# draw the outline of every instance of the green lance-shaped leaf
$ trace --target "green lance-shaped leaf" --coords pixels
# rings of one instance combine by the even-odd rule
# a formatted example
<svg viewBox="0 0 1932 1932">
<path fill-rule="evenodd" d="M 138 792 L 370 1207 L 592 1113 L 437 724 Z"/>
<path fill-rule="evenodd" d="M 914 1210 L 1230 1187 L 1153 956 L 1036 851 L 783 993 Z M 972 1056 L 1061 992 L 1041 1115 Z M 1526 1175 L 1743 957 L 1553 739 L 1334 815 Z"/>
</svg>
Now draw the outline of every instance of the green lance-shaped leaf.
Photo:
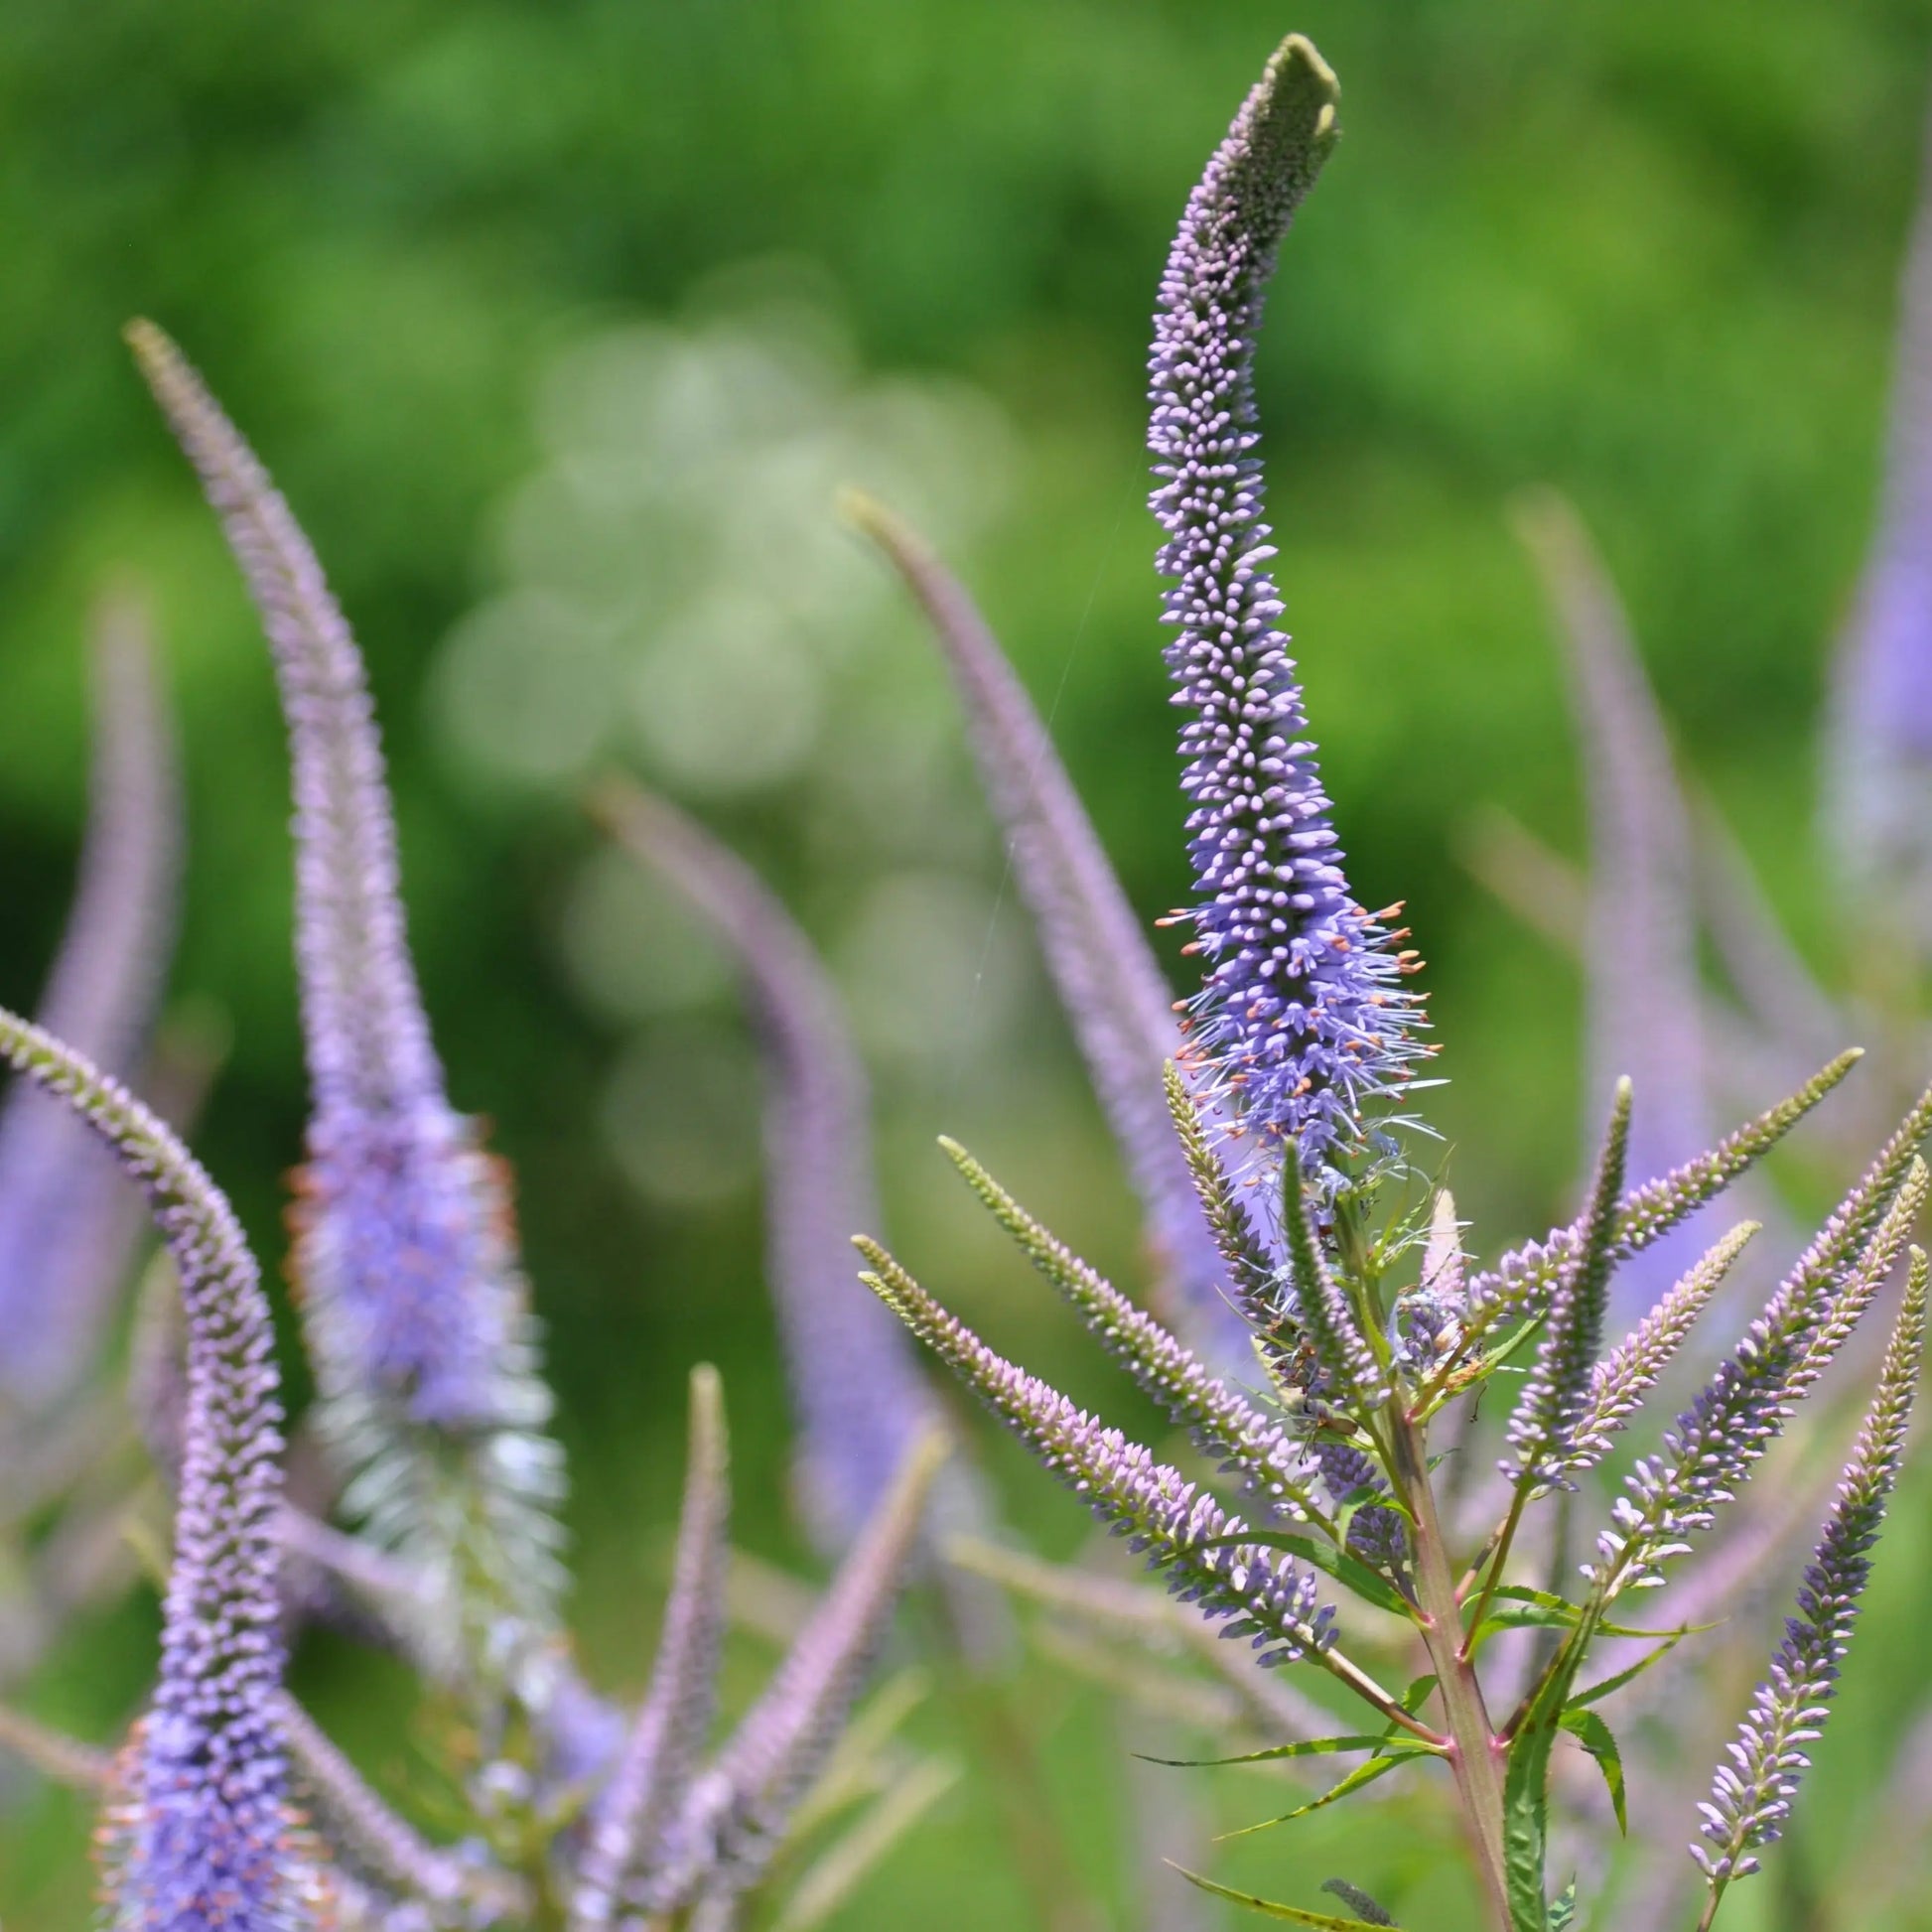
<svg viewBox="0 0 1932 1932">
<path fill-rule="evenodd" d="M 1393 1923 L 1386 1918 L 1369 1919 L 1321 1913 L 1271 1900 L 1226 1886 L 1180 1866 L 1175 1866 L 1182 1876 L 1205 1892 L 1231 1902 L 1259 1915 L 1317 1929 L 1317 1932 L 1373 1932 L 1374 1927 Z"/>
<path fill-rule="evenodd" d="M 1047 1281 L 1069 1302 L 1108 1351 L 1177 1423 L 1188 1429 L 1203 1451 L 1219 1457 L 1253 1489 L 1300 1520 L 1326 1522 L 1326 1514 L 1308 1475 L 1300 1448 L 1287 1431 L 1218 1378 L 1188 1348 L 1073 1253 L 1021 1206 L 968 1152 L 948 1138 L 939 1143 L 969 1184 Z"/>
</svg>

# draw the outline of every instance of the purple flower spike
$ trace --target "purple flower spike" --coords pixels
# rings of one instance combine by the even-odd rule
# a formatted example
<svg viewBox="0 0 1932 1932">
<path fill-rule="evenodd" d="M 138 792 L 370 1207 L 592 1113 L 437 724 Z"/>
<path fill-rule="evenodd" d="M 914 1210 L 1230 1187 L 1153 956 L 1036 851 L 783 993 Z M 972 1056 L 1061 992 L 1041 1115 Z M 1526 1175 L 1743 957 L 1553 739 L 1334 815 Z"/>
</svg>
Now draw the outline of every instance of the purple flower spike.
<svg viewBox="0 0 1932 1932">
<path fill-rule="evenodd" d="M 131 1077 L 148 1035 L 162 990 L 176 926 L 182 814 L 174 749 L 142 611 L 123 597 L 100 607 L 93 641 L 94 736 L 89 820 L 72 909 L 39 1012 L 39 1023 L 117 1078 Z M 70 1112 L 22 1082 L 0 1110 L 0 1393 L 33 1409 L 45 1409 L 68 1392 L 88 1361 L 113 1293 L 125 1283 L 139 1214 L 128 1216 L 113 1163 Z"/>
<path fill-rule="evenodd" d="M 1308 41 L 1292 36 L 1280 47 L 1190 199 L 1163 280 L 1152 354 L 1150 445 L 1161 481 L 1151 504 L 1169 535 L 1158 564 L 1173 580 L 1164 611 L 1178 634 L 1166 652 L 1181 704 L 1192 714 L 1181 733 L 1191 860 L 1201 902 L 1190 913 L 1207 976 L 1191 1008 L 1197 1060 L 1259 1145 L 1249 1159 L 1269 1165 L 1281 1140 L 1295 1140 L 1312 1181 L 1363 1141 L 1365 1111 L 1401 1087 L 1421 1056 L 1419 1000 L 1400 984 L 1411 961 L 1350 896 L 1285 635 L 1274 626 L 1283 607 L 1265 563 L 1274 553 L 1262 510 L 1252 370 L 1265 286 L 1290 219 L 1336 140 L 1334 77 Z"/>
<path fill-rule="evenodd" d="M 450 1108 L 407 947 L 394 824 L 363 661 L 307 541 L 265 471 L 174 345 L 149 323 L 134 323 L 127 335 L 142 370 L 203 483 L 264 621 L 288 722 L 295 802 L 298 963 L 313 1105 L 295 1228 L 305 1326 L 316 1361 L 325 1433 L 352 1478 L 345 1500 L 384 1543 L 411 1542 L 438 1577 L 443 1601 L 508 1609 L 535 1626 L 553 1622 L 561 1577 L 555 1557 L 562 1457 L 541 1431 L 549 1416 L 503 1170 L 481 1150 L 474 1125 Z"/>
<path fill-rule="evenodd" d="M 1032 913 L 1044 958 L 1143 1207 L 1163 1282 L 1171 1290 L 1175 1321 L 1190 1342 L 1221 1366 L 1247 1364 L 1249 1334 L 1224 1293 L 1222 1260 L 1210 1233 L 1163 1093 L 1163 1071 L 1183 1049 L 1171 987 L 1032 700 L 969 595 L 915 534 L 883 506 L 854 491 L 843 498 L 845 513 L 894 563 L 930 621 L 961 698 L 985 790 L 1007 837 L 1016 879 Z"/>
<path fill-rule="evenodd" d="M 1903 280 L 1880 528 L 1836 664 L 1825 795 L 1827 829 L 1844 875 L 1863 894 L 1896 908 L 1922 953 L 1932 948 L 1932 138 L 1928 138 L 1920 205 Z"/>
<path fill-rule="evenodd" d="M 1628 1076 L 1635 1086 L 1626 1168 L 1632 1184 L 1658 1178 L 1696 1157 L 1710 1144 L 1711 1108 L 1705 1084 L 1694 889 L 1695 839 L 1662 717 L 1620 603 L 1581 518 L 1565 498 L 1545 490 L 1520 505 L 1516 525 L 1538 567 L 1567 647 L 1575 714 L 1584 754 L 1591 853 L 1586 958 L 1592 1122 L 1599 1117 L 1618 1078 Z M 1693 1224 L 1618 1271 L 1612 1297 L 1622 1313 L 1648 1306 L 1687 1268 L 1706 1244 Z"/>
<path fill-rule="evenodd" d="M 1690 1848 L 1717 1891 L 1759 1868 L 1754 1850 L 1779 1838 L 1808 1758 L 1803 1746 L 1821 1735 L 1870 1567 L 1870 1556 L 1900 1465 L 1923 1351 L 1928 1266 L 1924 1252 L 1913 1248 L 1907 1292 L 1881 1369 L 1879 1384 L 1841 1483 L 1838 1497 L 1799 1592 L 1798 1614 L 1787 1620 L 1785 1638 L 1772 1659 L 1770 1680 L 1759 1686 L 1736 1739 L 1727 1746 L 1731 1762 L 1719 1767 L 1701 1832 L 1716 1850 Z"/>
<path fill-rule="evenodd" d="M 898 1323 L 854 1282 L 849 1239 L 856 1228 L 877 1225 L 866 1080 L 835 995 L 808 941 L 779 901 L 738 857 L 669 803 L 617 781 L 600 790 L 594 809 L 624 848 L 689 901 L 724 940 L 744 975 L 760 1026 L 766 1070 L 765 1129 L 769 1269 L 801 1439 L 800 1467 L 807 1516 L 825 1548 L 843 1549 L 876 1506 L 910 1447 L 937 1417 L 937 1409 Z"/>
<path fill-rule="evenodd" d="M 287 1793 L 287 1751 L 278 1699 L 283 1668 L 275 1526 L 281 1493 L 282 1415 L 271 1318 L 254 1262 L 225 1199 L 170 1131 L 123 1088 L 32 1024 L 0 1011 L 0 1056 L 71 1107 L 113 1150 L 126 1173 L 145 1190 L 179 1274 L 188 1326 L 189 1396 L 158 1684 L 151 1708 L 137 1726 L 106 1844 L 115 1924 L 153 1932 L 276 1932 L 307 1923 L 314 1882 L 293 1826 Z"/>
</svg>

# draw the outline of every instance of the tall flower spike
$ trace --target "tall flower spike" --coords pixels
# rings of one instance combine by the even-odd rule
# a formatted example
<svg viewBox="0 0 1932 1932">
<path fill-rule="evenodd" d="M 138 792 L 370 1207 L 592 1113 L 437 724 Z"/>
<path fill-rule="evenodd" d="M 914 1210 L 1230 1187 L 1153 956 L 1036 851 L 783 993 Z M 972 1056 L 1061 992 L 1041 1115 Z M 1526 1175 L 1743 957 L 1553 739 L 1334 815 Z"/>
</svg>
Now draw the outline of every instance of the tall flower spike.
<svg viewBox="0 0 1932 1932">
<path fill-rule="evenodd" d="M 450 1109 L 406 942 L 394 824 L 363 661 L 310 546 L 265 471 L 172 343 L 149 323 L 128 329 L 136 359 L 203 483 L 264 621 L 288 723 L 296 809 L 297 954 L 313 1106 L 296 1222 L 295 1264 L 327 1437 L 351 1479 L 344 1501 L 382 1543 L 407 1544 L 436 1575 L 446 1627 L 437 1640 L 453 1669 L 457 1646 L 507 1612 L 540 1629 L 553 1624 L 561 1577 L 556 1555 L 563 1462 L 543 1429 L 549 1414 L 503 1170 L 482 1151 L 474 1125 Z"/>
<path fill-rule="evenodd" d="M 131 1078 L 148 1036 L 165 981 L 178 912 L 182 818 L 175 751 L 143 612 L 127 597 L 107 599 L 96 612 L 91 656 L 94 723 L 88 823 L 72 907 L 38 1015 L 41 1024 L 116 1078 Z M 61 1400 L 87 1364 L 113 1293 L 125 1283 L 138 1216 L 126 1215 L 114 1166 L 80 1122 L 27 1082 L 18 1084 L 0 1111 L 0 1396 L 39 1410 Z"/>
<path fill-rule="evenodd" d="M 1337 138 L 1335 78 L 1308 41 L 1293 35 L 1277 51 L 1190 198 L 1163 279 L 1152 355 L 1150 443 L 1160 481 L 1151 504 L 1169 536 L 1158 565 L 1173 580 L 1164 611 L 1177 633 L 1166 652 L 1181 704 L 1192 714 L 1181 733 L 1191 860 L 1199 901 L 1190 915 L 1207 976 L 1192 1006 L 1198 1063 L 1251 1133 L 1249 1161 L 1269 1171 L 1279 1143 L 1294 1141 L 1312 1179 L 1363 1140 L 1365 1111 L 1402 1085 L 1420 1055 L 1418 1000 L 1401 986 L 1405 962 L 1349 893 L 1285 636 L 1273 624 L 1283 608 L 1265 562 L 1274 553 L 1262 512 L 1252 366 L 1266 286 L 1282 236 Z"/>
<path fill-rule="evenodd" d="M 801 1444 L 800 1470 L 808 1517 L 824 1548 L 842 1549 L 870 1515 L 913 1442 L 937 1418 L 936 1404 L 897 1323 L 852 1278 L 850 1238 L 854 1229 L 877 1224 L 866 1078 L 834 992 L 809 942 L 782 905 L 746 864 L 669 803 L 618 780 L 598 788 L 593 812 L 628 853 L 687 900 L 724 941 L 744 977 L 758 1020 L 764 1055 L 768 1265 Z"/>
<path fill-rule="evenodd" d="M 1173 1467 L 1157 1462 L 1149 1450 L 1080 1411 L 1064 1396 L 1000 1356 L 945 1311 L 884 1250 L 862 1238 L 859 1245 L 873 1269 L 864 1279 L 1029 1448 L 1041 1462 L 1086 1501 L 1096 1516 L 1147 1554 L 1149 1567 L 1166 1571 L 1171 1590 L 1197 1604 L 1204 1619 L 1238 1618 L 1270 1665 L 1322 1657 L 1333 1641 L 1333 1608 L 1320 1602 L 1312 1579 L 1290 1558 L 1237 1540 L 1244 1524 Z"/>
<path fill-rule="evenodd" d="M 1627 1155 L 1627 1173 L 1637 1184 L 1661 1176 L 1697 1156 L 1710 1143 L 1711 1109 L 1705 1082 L 1694 889 L 1694 834 L 1662 717 L 1626 619 L 1603 564 L 1575 509 L 1555 491 L 1540 491 L 1519 504 L 1516 526 L 1539 570 L 1566 645 L 1575 716 L 1584 754 L 1590 852 L 1586 969 L 1592 1122 L 1600 1116 L 1617 1076 L 1630 1075 L 1636 1094 Z M 1689 1226 L 1619 1271 L 1613 1299 L 1621 1311 L 1646 1308 L 1705 1245 Z"/>
<path fill-rule="evenodd" d="M 846 515 L 895 565 L 930 621 L 961 699 L 982 783 L 1005 833 L 1018 886 L 1032 913 L 1048 969 L 1141 1202 L 1174 1325 L 1219 1367 L 1245 1361 L 1249 1340 L 1222 1290 L 1219 1257 L 1163 1100 L 1160 1077 L 1183 1046 L 1167 978 L 1033 702 L 971 598 L 915 533 L 873 499 L 851 491 L 842 499 Z"/>
<path fill-rule="evenodd" d="M 150 1710 L 137 1725 L 121 1799 L 109 1815 L 109 1879 L 114 1925 L 144 1932 L 277 1932 L 302 1922 L 313 1881 L 293 1837 L 279 1692 L 284 1660 L 278 1625 L 276 1515 L 280 1504 L 281 1410 L 271 1317 L 254 1262 L 225 1199 L 169 1130 L 123 1088 L 40 1029 L 0 1011 L 0 1056 L 69 1106 L 112 1148 L 124 1172 L 145 1190 L 180 1277 L 189 1333 L 189 1394 L 172 1565 L 165 1598 L 160 1675 Z"/>
<path fill-rule="evenodd" d="M 1927 1194 L 1926 1166 L 1914 1157 L 1907 1173 L 1887 1186 L 1883 1162 L 1861 1181 L 1794 1267 L 1739 1343 L 1664 1439 L 1664 1453 L 1637 1462 L 1613 1511 L 1613 1527 L 1597 1536 L 1598 1562 L 1588 1570 L 1604 1597 L 1657 1582 L 1663 1562 L 1690 1549 L 1689 1536 L 1712 1527 L 1719 1505 L 1729 1503 L 1866 1308 L 1895 1263 Z"/>
<path fill-rule="evenodd" d="M 716 1370 L 704 1364 L 692 1373 L 688 1462 L 672 1582 L 649 1690 L 628 1730 L 615 1769 L 591 1813 L 573 1906 L 574 1922 L 583 1927 L 602 1927 L 615 1915 L 621 1888 L 632 1864 L 648 1861 L 672 1802 L 703 1747 L 715 1698 L 729 1559 L 729 1453 L 721 1386 Z"/>
<path fill-rule="evenodd" d="M 1552 1296 L 1538 1356 L 1507 1429 L 1512 1457 L 1501 1466 L 1510 1479 L 1534 1487 L 1563 1481 L 1575 1449 L 1577 1431 L 1587 1409 L 1609 1288 L 1617 1209 L 1622 1189 L 1632 1109 L 1632 1083 L 1619 1080 L 1587 1213 L 1587 1233 L 1581 1253 L 1566 1269 Z"/>
<path fill-rule="evenodd" d="M 696 1784 L 674 1834 L 680 1855 L 647 1892 L 657 1908 L 684 1902 L 697 1880 L 699 1909 L 691 1923 L 730 1922 L 726 1907 L 760 1879 L 799 1802 L 820 1772 L 857 1699 L 887 1630 L 935 1475 L 949 1450 L 944 1435 L 934 1429 L 914 1445 L 765 1692 L 741 1722 L 709 1771 Z"/>
<path fill-rule="evenodd" d="M 1719 1767 L 1701 1831 L 1715 1851 L 1694 1845 L 1691 1851 L 1710 1878 L 1715 1902 L 1729 1881 L 1758 1869 L 1754 1850 L 1780 1837 L 1803 1771 L 1810 1765 L 1804 1746 L 1821 1735 L 1870 1567 L 1869 1552 L 1880 1531 L 1885 1505 L 1898 1474 L 1921 1362 L 1926 1312 L 1927 1259 L 1914 1247 L 1906 1293 L 1883 1363 L 1877 1389 L 1859 1436 L 1782 1642 L 1728 1752 L 1731 1761 Z"/>
<path fill-rule="evenodd" d="M 1826 827 L 1844 879 L 1869 900 L 1893 907 L 1922 958 L 1932 951 L 1932 126 L 1928 125 L 1920 201 L 1903 280 L 1880 527 L 1835 666 L 1825 791 Z"/>
</svg>

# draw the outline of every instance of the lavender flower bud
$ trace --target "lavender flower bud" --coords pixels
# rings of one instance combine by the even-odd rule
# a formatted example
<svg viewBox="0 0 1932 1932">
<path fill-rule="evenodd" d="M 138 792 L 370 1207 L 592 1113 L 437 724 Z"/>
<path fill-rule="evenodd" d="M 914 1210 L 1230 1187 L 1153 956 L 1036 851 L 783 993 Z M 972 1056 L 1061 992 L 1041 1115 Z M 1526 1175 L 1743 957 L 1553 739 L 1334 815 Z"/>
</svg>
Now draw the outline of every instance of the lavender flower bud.
<svg viewBox="0 0 1932 1932">
<path fill-rule="evenodd" d="M 616 1767 L 591 1813 L 573 1907 L 574 1922 L 587 1928 L 609 1922 L 630 1866 L 650 1859 L 667 1818 L 704 1743 L 715 1699 L 730 1552 L 728 1448 L 721 1387 L 715 1370 L 703 1366 L 692 1374 L 688 1463 L 672 1584 L 649 1690 L 627 1732 Z"/>
<path fill-rule="evenodd" d="M 1423 1049 L 1410 1035 L 1420 1016 L 1386 932 L 1350 896 L 1284 635 L 1274 625 L 1283 606 L 1265 563 L 1274 554 L 1263 518 L 1252 369 L 1265 286 L 1289 222 L 1336 140 L 1334 77 L 1307 40 L 1291 36 L 1275 55 L 1190 198 L 1163 279 L 1152 357 L 1150 445 L 1161 482 L 1151 503 L 1168 534 L 1159 567 L 1173 579 L 1165 614 L 1178 633 L 1166 654 L 1189 718 L 1181 734 L 1196 893 L 1194 949 L 1208 962 L 1204 987 L 1192 1006 L 1198 1059 L 1254 1137 L 1252 1160 L 1270 1168 L 1281 1142 L 1295 1142 L 1311 1176 L 1331 1169 L 1362 1139 L 1364 1110 L 1402 1085 Z"/>
<path fill-rule="evenodd" d="M 1642 1251 L 1717 1194 L 1777 1145 L 1858 1063 L 1863 1049 L 1850 1049 L 1826 1065 L 1797 1092 L 1719 1142 L 1711 1151 L 1670 1173 L 1630 1190 L 1619 1204 L 1616 1232 L 1617 1257 Z M 1581 1219 L 1501 1257 L 1492 1269 L 1477 1274 L 1468 1282 L 1468 1323 L 1476 1338 L 1538 1304 L 1585 1245 L 1586 1225 Z M 1932 1119 L 1932 1096 L 1929 1092 L 1900 1129 L 1886 1153 L 1901 1166 Z"/>
</svg>

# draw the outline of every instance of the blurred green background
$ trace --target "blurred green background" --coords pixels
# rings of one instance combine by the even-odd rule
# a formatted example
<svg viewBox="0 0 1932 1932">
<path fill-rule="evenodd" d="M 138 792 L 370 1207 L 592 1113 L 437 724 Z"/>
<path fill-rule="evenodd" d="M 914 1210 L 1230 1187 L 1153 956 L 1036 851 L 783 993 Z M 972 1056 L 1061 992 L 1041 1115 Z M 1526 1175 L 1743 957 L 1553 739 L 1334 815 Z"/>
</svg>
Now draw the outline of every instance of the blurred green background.
<svg viewBox="0 0 1932 1932">
<path fill-rule="evenodd" d="M 1261 358 L 1262 409 L 1291 623 L 1360 896 L 1409 901 L 1450 1083 L 1431 1104 L 1486 1248 L 1561 1209 L 1577 1157 L 1579 1000 L 1575 971 L 1475 888 L 1459 856 L 1474 810 L 1498 801 L 1575 853 L 1582 826 L 1563 687 L 1534 581 L 1503 520 L 1511 491 L 1547 480 L 1571 490 L 1600 535 L 1681 737 L 1821 968 L 1838 942 L 1811 832 L 1814 728 L 1829 648 L 1871 524 L 1896 274 L 1917 179 L 1932 6 L 1780 0 L 614 0 L 61 6 L 16 0 L 0 30 L 0 1000 L 30 1006 L 61 926 L 83 803 L 86 612 L 116 572 L 149 585 L 185 743 L 192 812 L 187 930 L 173 985 L 228 1014 L 234 1048 L 197 1142 L 269 1259 L 302 1124 L 282 738 L 263 650 L 227 557 L 118 342 L 129 315 L 153 315 L 201 365 L 293 500 L 361 635 L 394 765 L 416 952 L 454 1094 L 510 1157 L 574 1472 L 579 1630 L 592 1674 L 628 1690 L 644 1673 L 678 1473 L 684 1370 L 706 1356 L 727 1372 L 748 1548 L 807 1568 L 784 1506 L 783 1402 L 759 1275 L 755 1077 L 727 976 L 671 911 L 603 869 L 572 794 L 584 769 L 624 762 L 704 814 L 783 890 L 855 997 L 876 1075 L 887 1222 L 908 1259 L 1009 1348 L 1124 1421 L 1147 1421 L 970 1207 L 930 1138 L 958 1133 L 1096 1262 L 1136 1275 L 1132 1207 L 1013 897 L 921 628 L 831 516 L 841 463 L 931 524 L 973 583 L 1052 727 L 1137 903 L 1152 917 L 1185 891 L 1140 445 L 1147 312 L 1173 222 L 1204 158 L 1282 32 L 1309 31 L 1342 76 L 1345 143 L 1290 242 Z M 988 1793 L 969 1781 L 838 1921 L 979 1927 L 1020 1913 Z M 1456 1923 L 1448 1827 L 1419 1801 L 1396 1836 L 1345 1824 L 1249 1844 L 1222 1868 L 1301 1898 L 1332 1867 Z M 1096 1886 L 1120 1891 L 1122 1752 L 1097 1699 L 1039 1671 L 1055 1798 Z M 17 1932 L 76 1923 L 85 1893 L 80 1811 L 45 1796 L 0 1814 L 0 1919 Z M 146 1597 L 76 1631 L 33 1693 L 45 1714 L 109 1736 L 146 1681 L 155 1608 Z M 392 1741 L 353 1654 L 321 1642 L 299 1660 L 303 1688 L 378 1768 Z M 1078 1512 L 995 1444 L 1013 1515 L 1052 1551 L 1074 1547 Z M 1880 1593 L 1871 1619 L 1916 1681 L 1909 1601 Z M 707 682 L 705 639 L 751 656 Z"/>
</svg>

